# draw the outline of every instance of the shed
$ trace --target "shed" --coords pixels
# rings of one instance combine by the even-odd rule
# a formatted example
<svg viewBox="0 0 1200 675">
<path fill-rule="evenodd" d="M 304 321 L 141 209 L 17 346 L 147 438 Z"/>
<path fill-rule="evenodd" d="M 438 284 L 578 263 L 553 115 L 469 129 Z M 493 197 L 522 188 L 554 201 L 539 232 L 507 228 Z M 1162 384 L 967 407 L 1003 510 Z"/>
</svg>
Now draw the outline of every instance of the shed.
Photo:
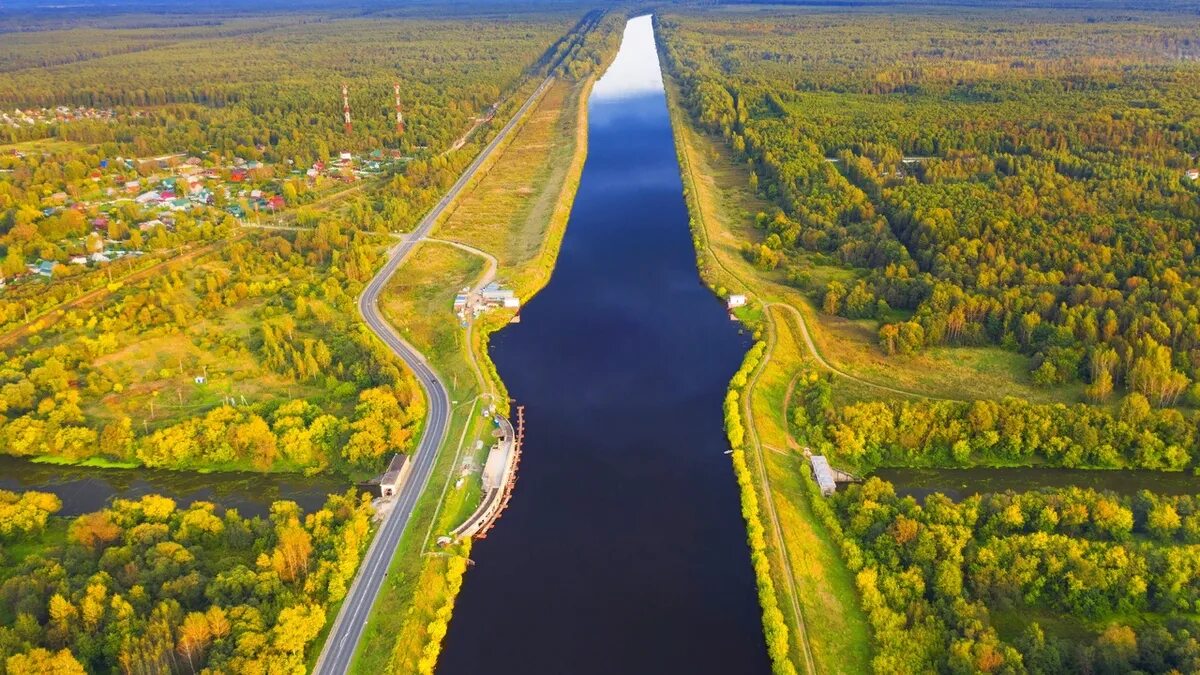
<svg viewBox="0 0 1200 675">
<path fill-rule="evenodd" d="M 833 471 L 826 458 L 821 455 L 813 455 L 810 459 L 813 474 L 823 496 L 828 496 L 833 494 L 836 490 L 836 483 Z"/>
<path fill-rule="evenodd" d="M 741 294 L 732 294 L 728 296 L 727 303 L 727 308 L 731 310 L 746 305 L 747 299 L 745 295 Z"/>
<path fill-rule="evenodd" d="M 386 470 L 379 480 L 381 497 L 391 497 L 399 491 L 405 481 L 411 465 L 407 455 L 398 453 L 393 455 Z"/>
</svg>

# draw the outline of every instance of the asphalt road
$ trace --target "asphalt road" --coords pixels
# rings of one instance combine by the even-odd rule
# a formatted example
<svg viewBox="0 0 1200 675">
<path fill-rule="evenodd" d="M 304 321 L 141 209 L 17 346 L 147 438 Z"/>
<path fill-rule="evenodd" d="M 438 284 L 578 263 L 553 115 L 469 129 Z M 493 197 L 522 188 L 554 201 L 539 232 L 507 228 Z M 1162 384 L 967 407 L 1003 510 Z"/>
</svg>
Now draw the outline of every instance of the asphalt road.
<svg viewBox="0 0 1200 675">
<path fill-rule="evenodd" d="M 440 446 L 444 440 L 449 426 L 450 404 L 446 388 L 419 352 L 401 338 L 384 319 L 378 310 L 378 298 L 388 281 L 416 245 L 427 236 L 435 223 L 492 153 L 551 84 L 553 77 L 547 77 L 494 138 L 480 153 L 445 195 L 421 221 L 408 238 L 393 249 L 387 262 L 362 293 L 357 304 L 360 315 L 373 332 L 412 369 L 426 393 L 428 408 L 424 434 L 412 458 L 413 467 L 394 504 L 370 546 L 332 628 L 313 672 L 319 674 L 342 674 L 348 671 L 371 610 L 419 498 L 427 484 Z"/>
</svg>

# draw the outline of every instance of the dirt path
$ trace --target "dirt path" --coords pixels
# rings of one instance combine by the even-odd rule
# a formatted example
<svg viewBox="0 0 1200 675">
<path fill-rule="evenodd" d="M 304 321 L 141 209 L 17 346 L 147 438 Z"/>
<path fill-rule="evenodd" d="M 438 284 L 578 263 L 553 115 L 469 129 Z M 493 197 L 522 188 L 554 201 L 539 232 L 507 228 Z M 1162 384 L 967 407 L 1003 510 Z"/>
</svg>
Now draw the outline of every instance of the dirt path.
<svg viewBox="0 0 1200 675">
<path fill-rule="evenodd" d="M 769 317 L 770 308 L 779 308 L 789 312 L 796 320 L 797 325 L 811 355 L 821 366 L 838 376 L 857 383 L 876 389 L 906 396 L 932 400 L 959 400 L 957 399 L 946 399 L 890 386 L 864 379 L 841 370 L 829 362 L 821 355 L 810 334 L 807 323 L 802 313 L 792 304 L 777 301 L 763 303 Z"/>
<path fill-rule="evenodd" d="M 768 363 L 777 338 L 773 322 L 768 315 L 767 345 L 764 355 L 746 385 L 742 405 L 743 409 L 742 413 L 747 422 L 745 426 L 751 441 L 750 445 L 755 451 L 763 501 L 774 533 L 780 565 L 786 576 L 788 596 L 798 631 L 799 642 L 807 674 L 814 675 L 818 674 L 813 657 L 804 615 L 796 591 L 797 586 L 782 530 L 777 514 L 774 496 L 766 466 L 766 460 L 755 422 L 752 402 L 753 392 L 763 371 Z"/>
</svg>

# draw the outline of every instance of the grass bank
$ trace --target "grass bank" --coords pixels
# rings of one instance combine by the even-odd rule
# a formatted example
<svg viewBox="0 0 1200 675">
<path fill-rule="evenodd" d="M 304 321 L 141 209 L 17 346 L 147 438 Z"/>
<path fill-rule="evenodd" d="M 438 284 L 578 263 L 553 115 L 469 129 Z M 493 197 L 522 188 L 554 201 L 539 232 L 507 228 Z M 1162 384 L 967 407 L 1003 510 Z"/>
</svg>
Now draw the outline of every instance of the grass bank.
<svg viewBox="0 0 1200 675">
<path fill-rule="evenodd" d="M 746 293 L 758 301 L 739 312 L 739 318 L 753 329 L 758 343 L 732 382 L 725 413 L 733 454 L 734 471 L 740 487 L 752 562 L 757 577 L 767 646 L 776 672 L 867 672 L 871 660 L 870 632 L 852 579 L 829 532 L 813 513 L 802 456 L 788 440 L 785 404 L 792 379 L 812 358 L 793 323 L 783 326 L 778 317 L 786 313 L 771 304 L 786 302 L 810 313 L 808 302 L 799 292 L 761 274 L 740 255 L 741 243 L 761 238 L 753 226 L 754 214 L 768 206 L 749 190 L 746 170 L 730 161 L 721 161 L 720 146 L 696 131 L 681 108 L 677 86 L 666 73 L 668 99 L 699 271 L 706 284 L 717 294 Z"/>
</svg>

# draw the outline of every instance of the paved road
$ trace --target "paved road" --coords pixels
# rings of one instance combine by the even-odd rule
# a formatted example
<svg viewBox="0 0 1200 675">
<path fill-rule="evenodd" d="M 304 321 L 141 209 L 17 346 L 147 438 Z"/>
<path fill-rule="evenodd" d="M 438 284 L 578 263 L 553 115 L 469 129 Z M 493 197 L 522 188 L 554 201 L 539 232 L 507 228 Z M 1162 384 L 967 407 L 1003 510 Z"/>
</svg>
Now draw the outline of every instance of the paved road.
<svg viewBox="0 0 1200 675">
<path fill-rule="evenodd" d="M 415 373 L 426 393 L 429 404 L 424 434 L 413 456 L 413 468 L 395 503 L 369 548 L 323 648 L 314 671 L 318 674 L 342 674 L 348 671 L 373 604 L 383 583 L 401 538 L 410 520 L 414 508 L 429 479 L 438 450 L 448 432 L 450 404 L 446 388 L 419 352 L 401 338 L 380 314 L 377 303 L 381 290 L 419 241 L 428 235 L 435 223 L 492 153 L 551 84 L 553 77 L 547 77 L 495 137 L 480 153 L 450 189 L 417 226 L 411 235 L 393 249 L 387 262 L 359 297 L 358 310 L 364 321 Z"/>
</svg>

